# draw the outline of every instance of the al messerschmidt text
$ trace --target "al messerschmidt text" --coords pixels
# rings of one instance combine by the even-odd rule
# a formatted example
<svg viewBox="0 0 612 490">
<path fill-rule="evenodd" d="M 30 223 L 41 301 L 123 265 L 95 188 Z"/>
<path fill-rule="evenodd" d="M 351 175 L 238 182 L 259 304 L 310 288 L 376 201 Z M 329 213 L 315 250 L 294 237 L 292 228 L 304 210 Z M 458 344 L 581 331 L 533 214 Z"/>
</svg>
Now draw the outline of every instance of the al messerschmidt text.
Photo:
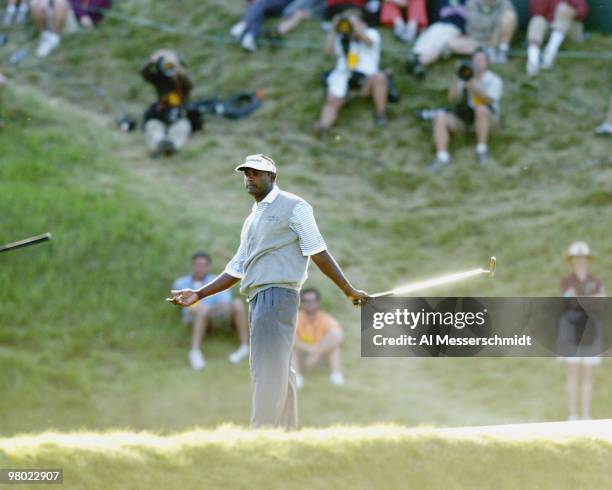
<svg viewBox="0 0 612 490">
<path fill-rule="evenodd" d="M 405 334 L 392 337 L 386 337 L 381 334 L 373 336 L 373 343 L 377 346 L 419 346 L 423 345 L 466 346 L 532 346 L 532 337 L 526 334 L 520 335 L 514 335 L 511 337 L 503 337 L 496 334 L 490 337 L 454 337 L 447 334 L 443 335 L 423 334 L 418 341 L 416 336 Z"/>
</svg>

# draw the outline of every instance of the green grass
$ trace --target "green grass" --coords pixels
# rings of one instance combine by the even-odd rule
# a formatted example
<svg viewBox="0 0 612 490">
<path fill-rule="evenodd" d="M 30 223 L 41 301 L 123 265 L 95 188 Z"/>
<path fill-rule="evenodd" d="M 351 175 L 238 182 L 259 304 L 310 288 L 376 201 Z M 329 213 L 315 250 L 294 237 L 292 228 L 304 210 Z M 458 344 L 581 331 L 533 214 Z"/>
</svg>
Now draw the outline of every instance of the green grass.
<svg viewBox="0 0 612 490">
<path fill-rule="evenodd" d="M 410 431 L 398 426 L 377 426 L 366 428 L 343 427 L 287 433 L 268 431 L 255 433 L 231 426 L 223 426 L 214 431 L 192 431 L 165 437 L 149 433 L 81 433 L 61 434 L 45 433 L 32 438 L 0 439 L 0 466 L 14 468 L 63 468 L 65 489 L 198 488 L 325 489 L 343 486 L 360 489 L 383 488 L 414 488 L 445 489 L 482 488 L 515 489 L 519 480 L 523 489 L 540 489 L 608 488 L 612 483 L 611 475 L 605 470 L 612 454 L 612 445 L 606 440 L 585 438 L 516 440 L 493 436 L 473 436 L 449 437 L 431 430 Z"/>
<path fill-rule="evenodd" d="M 522 58 L 498 69 L 505 79 L 504 129 L 491 143 L 492 165 L 482 171 L 473 161 L 473 140 L 453 142 L 454 168 L 433 177 L 423 172 L 432 155 L 429 128 L 413 118 L 416 109 L 443 104 L 446 81 L 455 69 L 450 61 L 435 67 L 426 82 L 418 83 L 401 74 L 402 55 L 385 53 L 384 64 L 395 67 L 402 101 L 390 109 L 390 124 L 384 131 L 374 128 L 368 103 L 359 100 L 344 110 L 329 140 L 318 144 L 309 135 L 323 98 L 318 75 L 334 63 L 319 51 L 263 48 L 253 57 L 230 45 L 212 46 L 192 38 L 149 30 L 109 18 L 96 32 L 65 38 L 59 51 L 38 65 L 32 56 L 20 67 L 3 67 L 12 84 L 2 95 L 0 113 L 6 127 L 0 132 L 0 237 L 2 243 L 49 230 L 55 235 L 51 243 L 0 256 L 0 434 L 120 428 L 168 433 L 198 427 L 213 428 L 226 422 L 247 425 L 250 401 L 248 367 L 230 365 L 226 360 L 235 339 L 214 333 L 204 344 L 209 365 L 203 373 L 190 372 L 186 364 L 189 330 L 179 325 L 177 312 L 163 301 L 172 280 L 187 270 L 189 255 L 199 248 L 210 251 L 219 272 L 237 247 L 240 225 L 252 204 L 232 166 L 250 153 L 266 152 L 280 164 L 280 186 L 312 201 L 328 245 L 354 283 L 373 292 L 409 280 L 486 264 L 491 254 L 500 261 L 495 281 L 480 279 L 436 291 L 438 295 L 547 296 L 558 294 L 558 279 L 568 272 L 561 257 L 570 240 L 587 239 L 598 254 L 595 272 L 612 288 L 612 241 L 609 236 L 612 175 L 609 141 L 594 137 L 594 127 L 603 117 L 608 97 L 609 67 L 604 61 L 559 61 L 557 67 L 534 82 L 524 82 Z M 343 356 L 348 382 L 342 390 L 330 387 L 324 366 L 309 373 L 299 400 L 303 426 L 394 424 L 451 426 L 565 419 L 562 367 L 550 359 L 360 359 L 359 354 L 359 315 L 314 268 L 308 283 L 323 290 L 324 307 L 340 318 L 348 334 Z M 112 120 L 125 113 L 140 115 L 153 94 L 136 73 L 151 50 L 165 44 L 180 51 L 188 61 L 196 83 L 195 97 L 264 87 L 268 96 L 261 110 L 239 123 L 213 118 L 180 155 L 168 160 L 147 159 L 142 134 L 119 134 Z M 123 1 L 117 12 L 136 13 L 202 34 L 223 34 L 239 14 L 239 4 L 186 1 L 169 10 L 163 2 Z M 399 452 L 377 469 L 397 484 L 391 467 L 415 450 L 424 458 L 415 471 L 432 469 L 438 454 L 450 454 L 454 444 L 436 439 Z M 596 372 L 593 417 L 612 417 L 611 365 L 607 362 Z M 502 446 L 497 453 L 520 467 L 529 454 L 568 457 L 564 447 Z M 128 478 L 129 464 L 85 451 L 83 465 L 98 475 L 111 465 Z M 585 442 L 577 445 L 578 460 L 590 466 L 609 454 L 609 448 L 596 448 Z M 187 464 L 186 482 L 195 474 L 202 451 L 160 465 Z M 576 49 L 611 51 L 611 40 L 595 35 Z M 321 40 L 321 32 L 314 23 L 301 29 L 292 39 Z M 3 59 L 28 38 L 17 33 L 0 52 Z M 146 452 L 134 464 L 143 469 L 164 457 Z M 565 483 L 569 465 L 558 474 L 545 467 L 539 474 Z M 359 447 L 359 462 L 388 442 Z M 460 450 L 486 456 L 488 445 L 475 443 Z M 462 488 L 460 483 L 422 481 L 433 488 Z M 365 487 L 370 481 L 358 471 L 346 480 Z M 282 477 L 280 467 L 261 479 Z M 332 460 L 344 468 L 348 455 Z M 106 98 L 95 96 L 93 88 L 105 90 Z M 157 468 L 151 481 L 164 481 Z M 312 452 L 303 445 L 294 456 Z M 306 459 L 313 468 L 325 461 Z M 464 475 L 475 475 L 474 465 Z"/>
</svg>

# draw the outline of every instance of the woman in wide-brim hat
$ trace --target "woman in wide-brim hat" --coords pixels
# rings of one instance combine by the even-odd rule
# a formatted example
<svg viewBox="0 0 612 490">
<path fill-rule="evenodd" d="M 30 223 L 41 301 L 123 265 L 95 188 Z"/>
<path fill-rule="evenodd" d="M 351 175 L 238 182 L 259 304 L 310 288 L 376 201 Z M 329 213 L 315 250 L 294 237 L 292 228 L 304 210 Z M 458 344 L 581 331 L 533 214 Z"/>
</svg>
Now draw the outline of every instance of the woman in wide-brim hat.
<svg viewBox="0 0 612 490">
<path fill-rule="evenodd" d="M 603 350 L 603 330 L 601 320 L 589 310 L 588 316 L 579 300 L 568 300 L 567 308 L 560 320 L 557 345 L 558 359 L 567 364 L 566 388 L 568 400 L 569 421 L 579 419 L 578 403 L 579 391 L 582 395 L 580 412 L 583 419 L 589 419 L 593 381 L 592 380 L 592 367 L 602 363 L 601 354 Z M 605 291 L 602 281 L 588 272 L 589 264 L 596 258 L 585 241 L 577 241 L 570 245 L 565 255 L 565 260 L 573 267 L 573 273 L 561 279 L 561 295 L 566 298 L 589 297 L 605 297 Z"/>
</svg>

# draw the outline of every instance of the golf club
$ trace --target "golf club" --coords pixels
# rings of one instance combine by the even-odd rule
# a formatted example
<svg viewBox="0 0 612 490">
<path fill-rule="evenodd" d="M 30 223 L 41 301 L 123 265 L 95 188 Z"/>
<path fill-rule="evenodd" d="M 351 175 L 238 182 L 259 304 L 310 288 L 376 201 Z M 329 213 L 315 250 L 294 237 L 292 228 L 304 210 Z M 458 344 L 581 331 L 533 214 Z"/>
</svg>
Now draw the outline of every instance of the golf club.
<svg viewBox="0 0 612 490">
<path fill-rule="evenodd" d="M 43 234 L 35 236 L 18 241 L 0 246 L 0 252 L 4 252 L 15 249 L 32 245 L 50 240 L 52 236 L 50 232 L 48 232 Z"/>
<path fill-rule="evenodd" d="M 465 271 L 438 277 L 415 283 L 409 284 L 387 291 L 371 295 L 371 298 L 375 298 L 406 294 L 430 288 L 436 286 L 452 283 L 483 274 L 487 274 L 491 277 L 493 277 L 496 269 L 496 259 L 493 255 L 490 260 L 488 269 L 480 268 Z"/>
</svg>

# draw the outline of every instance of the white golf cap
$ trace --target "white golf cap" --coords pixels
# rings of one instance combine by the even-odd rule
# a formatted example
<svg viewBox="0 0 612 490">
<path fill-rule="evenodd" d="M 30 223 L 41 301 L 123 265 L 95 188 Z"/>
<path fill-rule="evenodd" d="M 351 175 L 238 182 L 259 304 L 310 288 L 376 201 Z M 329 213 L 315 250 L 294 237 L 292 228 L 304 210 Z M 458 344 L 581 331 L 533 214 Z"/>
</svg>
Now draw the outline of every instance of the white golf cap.
<svg viewBox="0 0 612 490">
<path fill-rule="evenodd" d="M 583 241 L 578 241 L 571 243 L 566 253 L 566 258 L 576 257 L 583 256 L 588 258 L 592 258 L 595 256 L 591 252 L 589 245 Z"/>
<path fill-rule="evenodd" d="M 277 172 L 276 166 L 273 160 L 269 157 L 265 155 L 261 154 L 255 154 L 247 156 L 244 163 L 239 165 L 235 169 L 236 172 L 243 171 L 247 168 L 251 168 L 257 170 L 269 172 L 276 174 Z"/>
</svg>

